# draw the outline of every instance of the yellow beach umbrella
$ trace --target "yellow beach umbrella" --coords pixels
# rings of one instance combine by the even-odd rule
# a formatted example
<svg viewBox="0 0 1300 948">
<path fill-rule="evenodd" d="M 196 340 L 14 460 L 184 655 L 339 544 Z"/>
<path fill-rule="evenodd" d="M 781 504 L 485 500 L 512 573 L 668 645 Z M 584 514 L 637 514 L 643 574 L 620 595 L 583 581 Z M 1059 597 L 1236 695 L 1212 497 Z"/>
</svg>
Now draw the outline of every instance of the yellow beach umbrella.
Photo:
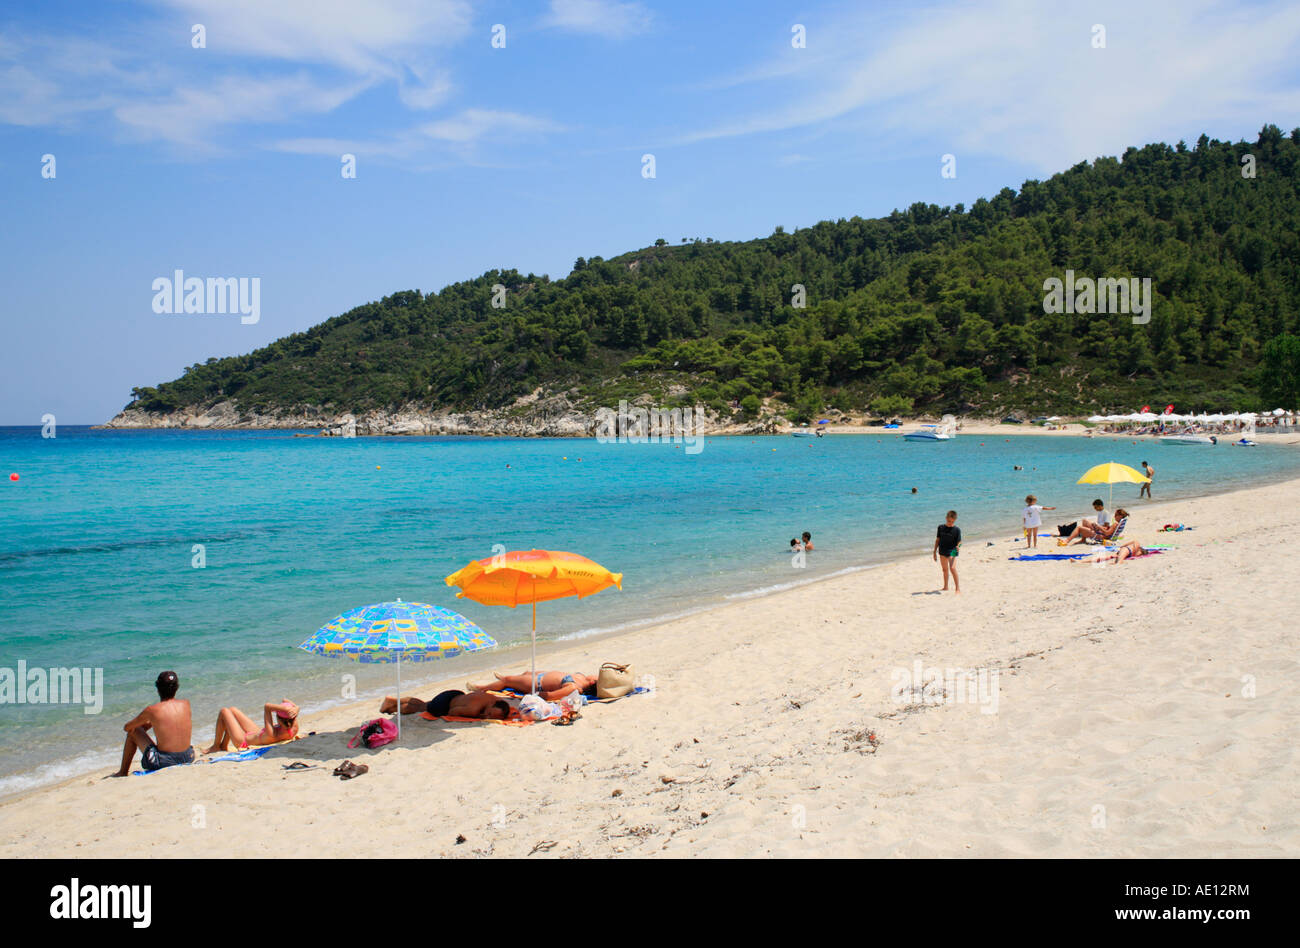
<svg viewBox="0 0 1300 948">
<path fill-rule="evenodd" d="M 1150 478 L 1129 466 L 1115 462 L 1108 462 L 1091 467 L 1076 483 L 1083 484 L 1097 484 L 1104 483 L 1110 485 L 1110 497 L 1113 502 L 1113 483 L 1122 482 L 1142 483 L 1149 482 Z"/>
<path fill-rule="evenodd" d="M 522 603 L 532 603 L 532 686 L 536 691 L 536 603 L 569 597 L 585 598 L 612 585 L 621 590 L 622 574 L 613 572 L 585 557 L 573 553 L 541 550 L 513 551 L 474 561 L 444 579 L 447 585 L 460 587 L 457 598 L 468 598 L 486 605 L 505 605 L 513 608 Z"/>
</svg>

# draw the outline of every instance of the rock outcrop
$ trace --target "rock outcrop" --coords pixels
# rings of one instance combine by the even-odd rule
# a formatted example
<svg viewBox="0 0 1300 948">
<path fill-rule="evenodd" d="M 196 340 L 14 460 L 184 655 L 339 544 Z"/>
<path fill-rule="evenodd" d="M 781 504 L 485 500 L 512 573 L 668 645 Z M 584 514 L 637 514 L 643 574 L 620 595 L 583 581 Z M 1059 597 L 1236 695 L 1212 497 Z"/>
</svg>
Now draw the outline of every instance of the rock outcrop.
<svg viewBox="0 0 1300 948">
<path fill-rule="evenodd" d="M 232 401 L 220 401 L 207 406 L 195 406 L 168 413 L 154 413 L 128 407 L 105 424 L 103 428 L 278 429 L 318 429 L 323 436 L 465 435 L 527 437 L 591 437 L 597 432 L 596 411 L 577 408 L 566 393 L 547 396 L 539 390 L 504 408 L 491 410 L 455 411 L 411 404 L 392 410 L 377 410 L 357 414 L 324 406 L 309 406 L 263 413 L 238 410 Z M 694 429 L 699 434 L 759 433 L 775 430 L 773 421 L 735 423 L 700 413 Z M 653 408 L 653 401 L 647 394 L 630 402 L 633 406 Z"/>
</svg>

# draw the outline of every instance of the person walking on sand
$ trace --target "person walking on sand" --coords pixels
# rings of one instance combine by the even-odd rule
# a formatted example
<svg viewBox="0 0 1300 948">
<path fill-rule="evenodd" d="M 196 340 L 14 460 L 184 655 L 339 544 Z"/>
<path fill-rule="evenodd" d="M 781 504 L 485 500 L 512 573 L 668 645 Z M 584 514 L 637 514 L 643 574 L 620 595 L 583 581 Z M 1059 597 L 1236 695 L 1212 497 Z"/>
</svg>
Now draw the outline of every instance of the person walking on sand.
<svg viewBox="0 0 1300 948">
<path fill-rule="evenodd" d="M 160 672 L 155 684 L 160 700 L 146 708 L 123 727 L 127 735 L 120 770 L 113 777 L 127 777 L 136 752 L 141 750 L 142 768 L 149 773 L 170 766 L 193 763 L 191 708 L 188 700 L 175 698 L 180 684 L 175 671 Z M 157 742 L 147 734 L 151 728 L 154 732 Z"/>
<path fill-rule="evenodd" d="M 1148 480 L 1140 485 L 1139 500 L 1145 495 L 1148 499 L 1152 499 L 1151 490 L 1151 483 L 1153 482 L 1155 472 L 1153 467 L 1146 461 L 1140 462 L 1148 479 Z"/>
<path fill-rule="evenodd" d="M 1053 510 L 1057 508 L 1050 506 L 1042 506 L 1037 503 L 1037 498 L 1033 495 L 1028 495 L 1025 501 L 1026 505 L 1022 514 L 1022 518 L 1026 542 L 1026 549 L 1037 546 L 1038 531 L 1042 523 L 1041 515 L 1043 510 Z"/>
<path fill-rule="evenodd" d="M 954 587 L 955 593 L 960 594 L 959 582 L 956 567 L 956 560 L 961 542 L 961 530 L 956 525 L 957 511 L 951 510 L 947 512 L 945 524 L 938 526 L 932 554 L 933 559 L 940 562 L 943 576 L 943 591 L 947 591 L 950 574 Z"/>
</svg>

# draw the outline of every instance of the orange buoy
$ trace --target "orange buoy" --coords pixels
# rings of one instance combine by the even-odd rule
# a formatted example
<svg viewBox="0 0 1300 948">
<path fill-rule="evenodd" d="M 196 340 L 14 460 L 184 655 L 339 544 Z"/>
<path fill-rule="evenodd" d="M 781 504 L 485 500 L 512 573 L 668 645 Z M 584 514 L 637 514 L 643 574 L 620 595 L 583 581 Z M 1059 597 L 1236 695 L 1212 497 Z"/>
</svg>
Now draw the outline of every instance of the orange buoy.
<svg viewBox="0 0 1300 948">
<path fill-rule="evenodd" d="M 11 473 L 9 476 L 10 481 L 19 481 L 19 473 Z"/>
</svg>

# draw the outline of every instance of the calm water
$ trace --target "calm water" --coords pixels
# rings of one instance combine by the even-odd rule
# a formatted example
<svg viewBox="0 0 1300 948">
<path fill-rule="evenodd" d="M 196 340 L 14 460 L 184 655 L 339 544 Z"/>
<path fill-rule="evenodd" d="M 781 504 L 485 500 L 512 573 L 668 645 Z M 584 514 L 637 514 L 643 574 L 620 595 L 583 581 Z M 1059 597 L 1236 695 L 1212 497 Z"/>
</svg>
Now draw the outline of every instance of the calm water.
<svg viewBox="0 0 1300 948">
<path fill-rule="evenodd" d="M 153 699 L 152 680 L 162 668 L 175 668 L 196 711 L 196 742 L 209 740 L 217 708 L 232 703 L 254 712 L 265 701 L 290 696 L 309 709 L 340 700 L 342 673 L 355 673 L 360 694 L 393 689 L 393 669 L 325 661 L 295 648 L 315 629 L 349 607 L 395 598 L 436 603 L 461 611 L 501 641 L 504 653 L 406 669 L 414 681 L 525 662 L 530 613 L 457 600 L 442 578 L 473 558 L 491 556 L 494 547 L 563 549 L 581 553 L 625 575 L 623 590 L 539 606 L 540 639 L 586 636 L 875 563 L 903 549 L 929 551 L 936 523 L 954 506 L 967 537 L 1015 535 L 1025 494 L 1033 491 L 1065 521 L 1086 513 L 1098 489 L 1074 484 L 1084 469 L 1102 460 L 1154 463 L 1157 500 L 1247 486 L 1300 473 L 1300 451 L 1274 444 L 1253 449 L 1178 447 L 1077 438 L 960 438 L 950 444 L 910 444 L 895 436 L 713 438 L 695 456 L 674 445 L 600 445 L 593 441 L 442 438 L 343 439 L 297 438 L 286 432 L 108 432 L 64 427 L 55 439 L 41 439 L 39 428 L 0 429 L 0 477 L 19 472 L 20 482 L 0 481 L 0 578 L 6 621 L 0 667 L 100 667 L 105 673 L 103 713 L 87 716 L 80 706 L 0 704 L 0 793 L 115 760 L 124 721 Z M 789 538 L 811 530 L 818 548 L 802 570 L 791 566 Z M 1116 487 L 1116 502 L 1135 499 L 1135 484 Z M 205 546 L 206 567 L 193 567 L 195 543 Z"/>
</svg>

